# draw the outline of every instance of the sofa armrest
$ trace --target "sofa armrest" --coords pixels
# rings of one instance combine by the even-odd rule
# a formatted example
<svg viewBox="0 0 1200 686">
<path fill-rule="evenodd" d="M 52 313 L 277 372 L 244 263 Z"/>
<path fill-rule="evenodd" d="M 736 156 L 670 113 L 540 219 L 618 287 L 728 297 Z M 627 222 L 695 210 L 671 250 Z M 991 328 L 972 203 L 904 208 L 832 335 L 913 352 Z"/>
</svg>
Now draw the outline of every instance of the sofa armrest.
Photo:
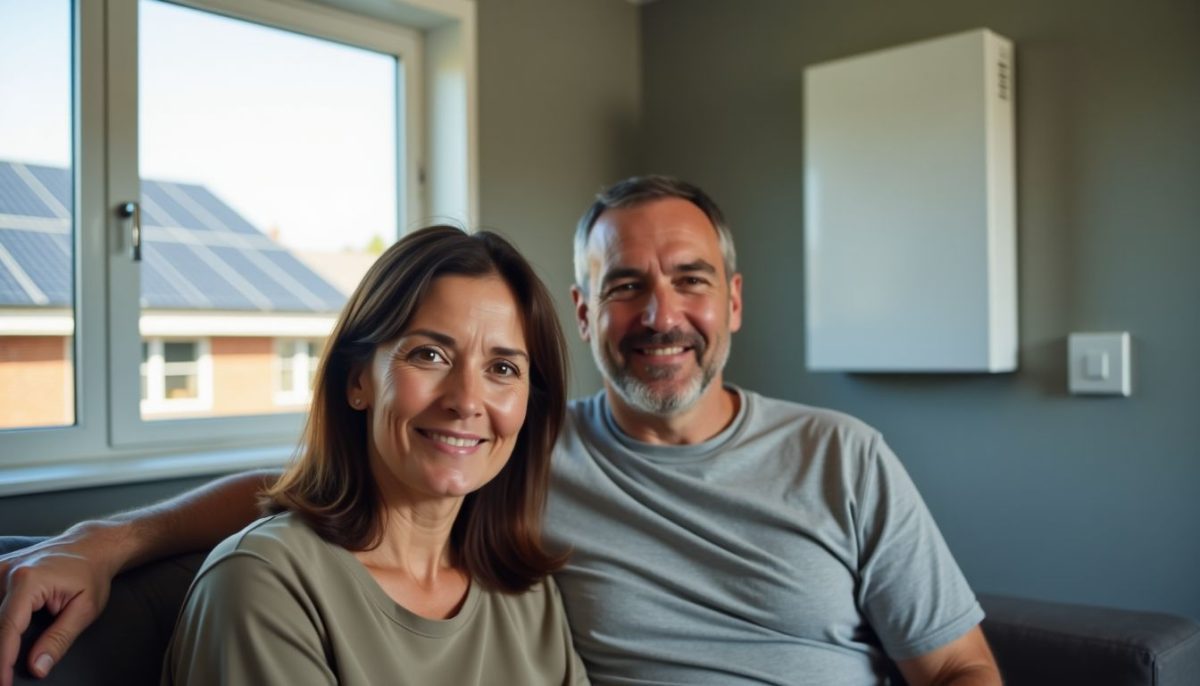
<svg viewBox="0 0 1200 686">
<path fill-rule="evenodd" d="M 982 626 L 999 664 L 1006 683 L 1021 686 L 1084 684 L 1120 686 L 1182 686 L 1195 683 L 1200 671 L 1200 624 L 1189 619 L 1162 613 L 1127 610 L 981 594 L 979 598 L 987 616 Z"/>
</svg>

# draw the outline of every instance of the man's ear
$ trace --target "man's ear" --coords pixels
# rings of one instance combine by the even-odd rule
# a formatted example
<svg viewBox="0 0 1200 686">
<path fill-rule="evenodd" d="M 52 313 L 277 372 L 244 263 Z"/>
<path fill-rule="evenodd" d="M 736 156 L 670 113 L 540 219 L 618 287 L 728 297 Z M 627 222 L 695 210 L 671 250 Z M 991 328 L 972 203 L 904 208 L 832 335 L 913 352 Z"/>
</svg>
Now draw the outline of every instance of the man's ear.
<svg viewBox="0 0 1200 686">
<path fill-rule="evenodd" d="M 571 287 L 571 293 L 574 306 L 577 327 L 582 340 L 586 342 L 590 342 L 590 331 L 588 323 L 588 306 L 587 297 L 576 284 Z"/>
<path fill-rule="evenodd" d="M 735 273 L 729 282 L 730 323 L 729 328 L 731 333 L 739 330 L 742 324 L 742 277 L 740 273 Z"/>
</svg>

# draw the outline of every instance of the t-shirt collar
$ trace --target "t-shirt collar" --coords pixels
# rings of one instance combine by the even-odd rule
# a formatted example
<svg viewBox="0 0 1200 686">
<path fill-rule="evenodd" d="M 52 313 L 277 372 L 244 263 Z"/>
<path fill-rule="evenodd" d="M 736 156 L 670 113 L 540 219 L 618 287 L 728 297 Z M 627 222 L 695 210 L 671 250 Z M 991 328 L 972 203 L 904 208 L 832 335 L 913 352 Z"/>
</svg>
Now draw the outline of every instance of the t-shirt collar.
<svg viewBox="0 0 1200 686">
<path fill-rule="evenodd" d="M 701 443 L 684 445 L 670 445 L 646 443 L 629 436 L 618 424 L 613 415 L 606 391 L 600 391 L 603 425 L 610 438 L 630 451 L 657 461 L 686 462 L 699 460 L 707 457 L 728 443 L 744 424 L 747 415 L 748 397 L 741 389 L 731 384 L 725 384 L 724 388 L 737 394 L 739 399 L 737 415 L 729 425 L 718 434 Z"/>
</svg>

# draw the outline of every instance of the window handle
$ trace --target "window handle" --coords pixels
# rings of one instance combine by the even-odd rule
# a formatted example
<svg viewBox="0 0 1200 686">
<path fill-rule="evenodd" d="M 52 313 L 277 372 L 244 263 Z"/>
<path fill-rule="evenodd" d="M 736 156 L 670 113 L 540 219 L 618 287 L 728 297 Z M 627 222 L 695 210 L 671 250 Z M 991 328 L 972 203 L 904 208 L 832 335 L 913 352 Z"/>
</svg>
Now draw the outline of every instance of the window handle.
<svg viewBox="0 0 1200 686">
<path fill-rule="evenodd" d="M 135 202 L 127 202 L 119 207 L 119 213 L 121 217 L 131 219 L 130 241 L 132 250 L 132 260 L 135 262 L 141 262 L 142 234 L 140 212 L 140 205 Z"/>
</svg>

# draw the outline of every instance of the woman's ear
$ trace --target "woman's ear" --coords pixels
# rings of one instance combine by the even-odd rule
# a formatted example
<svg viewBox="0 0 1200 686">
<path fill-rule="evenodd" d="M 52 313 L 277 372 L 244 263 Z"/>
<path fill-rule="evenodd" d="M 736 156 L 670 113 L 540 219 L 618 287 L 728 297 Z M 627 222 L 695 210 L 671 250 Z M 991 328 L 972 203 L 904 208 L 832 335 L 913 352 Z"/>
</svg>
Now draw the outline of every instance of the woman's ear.
<svg viewBox="0 0 1200 686">
<path fill-rule="evenodd" d="M 355 410 L 363 410 L 370 407 L 373 397 L 373 385 L 371 375 L 371 367 L 372 359 L 357 363 L 352 366 L 348 377 L 346 395 L 348 404 Z"/>
</svg>

